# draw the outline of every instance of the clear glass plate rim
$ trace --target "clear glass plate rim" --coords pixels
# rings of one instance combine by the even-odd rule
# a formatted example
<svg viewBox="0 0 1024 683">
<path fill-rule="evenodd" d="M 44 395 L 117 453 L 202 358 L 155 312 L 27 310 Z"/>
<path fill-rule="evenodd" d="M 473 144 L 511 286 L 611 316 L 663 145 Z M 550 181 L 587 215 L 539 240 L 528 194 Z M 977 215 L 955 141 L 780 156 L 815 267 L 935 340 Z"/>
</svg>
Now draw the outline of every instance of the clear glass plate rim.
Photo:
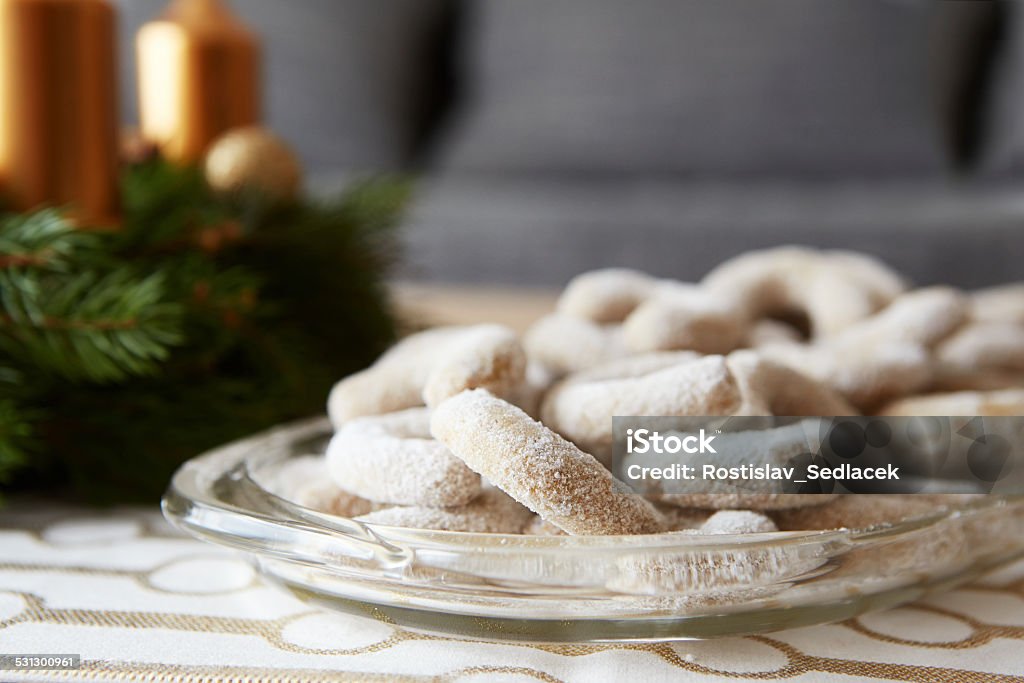
<svg viewBox="0 0 1024 683">
<path fill-rule="evenodd" d="M 183 464 L 174 475 L 163 501 L 164 514 L 175 524 L 191 530 L 204 527 L 193 513 L 186 522 L 180 511 L 197 507 L 207 513 L 248 518 L 257 523 L 286 525 L 297 531 L 335 534 L 342 538 L 357 536 L 360 541 L 375 541 L 380 544 L 440 549 L 451 547 L 463 550 L 468 546 L 480 546 L 482 551 L 545 551 L 604 552 L 614 548 L 628 547 L 631 553 L 649 549 L 661 553 L 674 547 L 689 552 L 708 551 L 748 551 L 764 547 L 780 548 L 791 545 L 866 542 L 914 533 L 955 516 L 979 513 L 1007 503 L 1007 498 L 990 496 L 959 505 L 938 508 L 934 511 L 896 522 L 861 528 L 846 528 L 830 530 L 786 531 L 757 534 L 707 536 L 672 534 L 551 537 L 416 529 L 369 524 L 321 512 L 295 504 L 260 487 L 250 476 L 247 467 L 248 459 L 257 449 L 266 450 L 274 446 L 288 446 L 306 440 L 328 436 L 331 428 L 328 418 L 321 416 L 288 423 L 230 443 L 199 455 Z M 234 469 L 255 495 L 259 495 L 281 515 L 273 516 L 223 500 L 212 491 L 213 485 Z M 218 537 L 225 535 L 223 529 L 208 530 Z"/>
</svg>

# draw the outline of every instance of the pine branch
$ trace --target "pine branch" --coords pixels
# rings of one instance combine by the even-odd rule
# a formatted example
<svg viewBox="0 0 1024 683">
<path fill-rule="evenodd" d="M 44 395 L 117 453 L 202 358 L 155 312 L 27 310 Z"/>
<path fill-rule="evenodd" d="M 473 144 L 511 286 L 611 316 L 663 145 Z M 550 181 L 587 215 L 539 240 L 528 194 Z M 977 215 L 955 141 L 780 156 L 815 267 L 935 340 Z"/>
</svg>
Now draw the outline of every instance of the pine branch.
<svg viewBox="0 0 1024 683">
<path fill-rule="evenodd" d="M 124 174 L 122 186 L 124 220 L 116 240 L 115 250 L 121 253 L 129 252 L 138 255 L 166 256 L 195 246 L 195 234 L 203 229 L 223 223 L 231 217 L 232 208 L 213 194 L 208 187 L 201 170 L 196 167 L 181 167 L 156 160 L 132 167 Z"/>
<path fill-rule="evenodd" d="M 44 210 L 35 213 L 9 216 L 0 221 L 0 270 L 44 269 L 64 270 L 76 254 L 85 249 L 95 248 L 98 238 L 96 234 L 78 231 L 56 210 Z"/>
<path fill-rule="evenodd" d="M 179 305 L 164 300 L 164 275 L 159 273 L 140 279 L 122 268 L 104 276 L 91 272 L 67 276 L 53 275 L 39 277 L 26 273 L 0 272 L 0 350 L 38 368 L 74 381 L 107 382 L 121 380 L 129 376 L 153 374 L 172 348 L 181 341 Z"/>
<path fill-rule="evenodd" d="M 155 498 L 181 460 L 221 443 L 286 420 L 321 411 L 330 387 L 337 379 L 368 364 L 393 339 L 395 324 L 388 303 L 384 277 L 397 256 L 396 228 L 410 187 L 393 179 L 363 183 L 335 201 L 272 204 L 257 196 L 222 197 L 210 191 L 200 170 L 153 162 L 129 168 L 124 178 L 122 227 L 115 233 L 76 232 L 55 211 L 0 218 L 0 471 L 31 455 L 8 488 L 68 486 L 94 503 Z M 4 367 L 17 371 L 17 381 L 4 382 Z"/>
</svg>

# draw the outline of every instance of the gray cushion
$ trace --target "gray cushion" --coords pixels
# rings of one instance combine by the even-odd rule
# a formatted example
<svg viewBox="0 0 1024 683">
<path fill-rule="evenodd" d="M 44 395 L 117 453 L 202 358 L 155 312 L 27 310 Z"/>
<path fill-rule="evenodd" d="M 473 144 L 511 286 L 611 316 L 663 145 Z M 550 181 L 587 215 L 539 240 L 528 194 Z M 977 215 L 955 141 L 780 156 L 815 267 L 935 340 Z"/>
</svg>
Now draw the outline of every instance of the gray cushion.
<svg viewBox="0 0 1024 683">
<path fill-rule="evenodd" d="M 979 165 L 982 173 L 992 176 L 1018 174 L 1024 170 L 1024 6 L 1019 2 L 1005 3 L 1007 13 L 1002 39 L 997 49 L 990 90 L 989 108 L 982 145 L 982 154 Z"/>
<path fill-rule="evenodd" d="M 946 283 L 970 287 L 1024 279 L 1020 254 L 1024 253 L 1024 199 L 1016 185 L 974 186 L 912 180 L 885 180 L 852 182 L 718 181 L 690 182 L 660 178 L 621 179 L 582 177 L 573 179 L 482 177 L 478 174 L 452 174 L 426 183 L 406 228 L 408 278 L 449 282 L 501 282 L 522 285 L 561 285 L 578 272 L 618 264 L 687 280 L 697 279 L 722 260 L 749 249 L 794 244 L 861 250 L 882 257 L 921 284 Z"/>
<path fill-rule="evenodd" d="M 294 145 L 310 169 L 394 168 L 408 161 L 432 89 L 434 69 L 430 59 L 447 4 L 444 0 L 234 0 L 234 11 L 264 37 L 267 122 Z M 126 121 L 138 120 L 135 87 L 134 35 L 140 25 L 158 14 L 167 0 L 116 0 L 121 12 L 121 30 L 123 107 Z"/>
<path fill-rule="evenodd" d="M 462 67 L 466 102 L 443 157 L 455 169 L 629 171 L 753 174 L 938 173 L 949 165 L 951 153 L 946 109 L 958 80 L 933 71 L 957 63 L 966 43 L 958 32 L 938 29 L 947 4 L 918 0 L 638 0 L 476 0 L 471 7 Z M 989 3 L 960 3 L 962 13 L 984 10 Z"/>
</svg>

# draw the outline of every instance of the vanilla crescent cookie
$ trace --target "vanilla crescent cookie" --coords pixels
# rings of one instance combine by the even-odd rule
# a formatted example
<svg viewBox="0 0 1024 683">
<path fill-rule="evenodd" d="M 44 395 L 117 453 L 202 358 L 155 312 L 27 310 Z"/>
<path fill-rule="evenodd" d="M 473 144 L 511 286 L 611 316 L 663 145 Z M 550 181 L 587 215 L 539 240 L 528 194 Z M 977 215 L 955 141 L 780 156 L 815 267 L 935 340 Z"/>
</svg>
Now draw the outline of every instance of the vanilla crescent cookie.
<svg viewBox="0 0 1024 683">
<path fill-rule="evenodd" d="M 825 505 L 813 508 L 786 509 L 773 511 L 771 515 L 779 529 L 785 531 L 852 529 L 863 529 L 882 524 L 891 524 L 916 515 L 926 514 L 936 508 L 933 502 L 925 496 L 884 494 L 849 494 L 827 497 Z"/>
<path fill-rule="evenodd" d="M 655 503 L 655 507 L 665 520 L 664 531 L 668 532 L 689 531 L 698 531 L 713 516 L 717 514 L 711 511 L 685 508 L 672 505 Z M 523 529 L 523 534 L 535 536 L 563 536 L 568 535 L 556 526 L 546 521 L 540 516 L 534 515 Z M 724 520 L 720 518 L 714 528 L 721 528 L 721 524 Z M 721 531 L 717 533 L 739 533 L 734 531 Z M 716 533 L 714 530 L 706 533 Z"/>
<path fill-rule="evenodd" d="M 432 434 L 469 466 L 522 504 L 568 533 L 604 535 L 656 533 L 664 528 L 664 521 L 652 504 L 631 492 L 596 460 L 527 415 L 523 411 L 483 390 L 466 391 L 446 401 L 435 409 L 431 422 Z"/>
<path fill-rule="evenodd" d="M 838 249 L 825 252 L 830 264 L 834 267 L 841 267 L 846 275 L 867 289 L 879 301 L 892 301 L 908 290 L 908 283 L 904 277 L 876 258 L 856 251 Z"/>
<path fill-rule="evenodd" d="M 888 404 L 877 411 L 878 415 L 889 416 L 1024 416 L 1024 389 L 1009 389 L 989 392 L 975 392 L 969 391 L 908 397 Z"/>
<path fill-rule="evenodd" d="M 738 307 L 695 286 L 678 283 L 662 283 L 652 295 L 629 315 L 623 326 L 624 343 L 632 352 L 691 350 L 706 354 L 728 353 L 738 347 L 746 336 L 747 322 L 738 311 Z"/>
<path fill-rule="evenodd" d="M 745 343 L 746 348 L 760 348 L 765 346 L 789 344 L 801 344 L 804 340 L 800 330 L 779 320 L 766 318 L 754 322 L 748 328 Z"/>
<path fill-rule="evenodd" d="M 834 346 L 781 344 L 762 347 L 757 351 L 764 357 L 787 366 L 817 381 L 833 390 L 861 412 L 869 412 L 878 406 L 898 397 L 923 391 L 933 379 L 933 362 L 927 350 L 919 344 L 901 343 L 886 343 L 875 346 L 852 346 L 839 348 Z"/>
<path fill-rule="evenodd" d="M 357 417 L 390 413 L 422 405 L 422 390 L 432 369 L 431 359 L 461 333 L 461 328 L 445 327 L 428 330 L 411 336 L 400 341 L 379 357 L 377 361 L 367 369 L 344 378 L 333 387 L 328 400 L 328 411 L 331 421 L 336 428 Z"/>
<path fill-rule="evenodd" d="M 481 325 L 467 329 L 448 345 L 431 369 L 423 389 L 423 399 L 428 406 L 434 406 L 466 389 L 485 388 L 499 395 L 507 395 L 521 386 L 526 378 L 527 362 L 526 355 L 515 332 L 507 327 L 496 325 Z"/>
<path fill-rule="evenodd" d="M 342 489 L 377 502 L 411 506 L 442 507 L 465 505 L 481 493 L 481 478 L 457 458 L 441 443 L 430 436 L 430 413 L 424 407 L 386 415 L 359 418 L 349 421 L 338 430 L 328 446 L 326 456 L 331 478 Z"/>
<path fill-rule="evenodd" d="M 759 350 L 763 355 L 805 374 L 835 390 L 861 411 L 870 411 L 893 399 L 924 390 L 934 379 L 934 366 L 931 349 L 956 331 L 967 318 L 968 308 L 965 296 L 950 288 L 935 287 L 910 292 L 899 297 L 883 310 L 816 344 L 783 344 L 762 346 Z"/>
<path fill-rule="evenodd" d="M 736 306 L 721 296 L 712 296 L 697 286 L 669 280 L 660 280 L 638 271 L 614 268 L 586 273 L 572 280 L 560 298 L 557 306 L 558 314 L 601 325 L 622 323 L 625 344 L 631 352 L 646 352 L 690 349 L 703 353 L 725 353 L 740 345 L 745 333 L 744 322 Z"/>
<path fill-rule="evenodd" d="M 858 414 L 857 410 L 838 393 L 821 383 L 789 367 L 771 360 L 752 350 L 732 352 L 726 359 L 727 366 L 739 385 L 744 404 L 735 414 L 757 416 L 845 416 Z"/>
<path fill-rule="evenodd" d="M 638 377 L 587 381 L 571 379 L 553 388 L 546 397 L 541 409 L 542 421 L 554 430 L 603 462 L 610 461 L 613 437 L 611 420 L 615 416 L 680 416 L 733 415 L 742 404 L 739 388 L 722 356 L 709 356 L 656 371 Z"/>
<path fill-rule="evenodd" d="M 498 489 L 487 488 L 476 498 L 465 505 L 443 508 L 413 507 L 392 507 L 372 512 L 356 518 L 360 522 L 371 524 L 432 530 L 484 533 L 520 534 L 532 517 L 531 512 Z"/>
<path fill-rule="evenodd" d="M 606 362 L 564 377 L 559 384 L 638 378 L 665 369 L 702 359 L 703 355 L 690 351 L 667 351 L 634 355 Z"/>
<path fill-rule="evenodd" d="M 1024 326 L 1024 283 L 1015 283 L 976 291 L 971 293 L 971 313 L 972 319 L 979 322 L 1012 323 Z"/>
<path fill-rule="evenodd" d="M 1016 322 L 996 322 L 983 320 L 969 323 L 941 342 L 934 351 L 934 376 L 930 388 L 931 392 L 989 391 L 1012 388 L 1024 388 L 1024 325 Z"/>
<path fill-rule="evenodd" d="M 561 536 L 567 536 L 565 532 L 556 526 L 548 522 L 538 515 L 533 515 L 523 528 L 522 533 L 529 536 L 540 536 L 544 537 Z"/>
<path fill-rule="evenodd" d="M 784 582 L 798 577 L 824 564 L 827 558 L 816 546 L 770 546 L 751 544 L 747 547 L 716 546 L 714 538 L 708 538 L 712 542 L 701 548 L 666 556 L 662 554 L 623 554 L 615 562 L 615 573 L 608 582 L 608 588 L 624 593 L 661 596 L 677 593 L 696 604 L 726 603 L 733 599 L 767 597 L 784 589 Z M 762 514 L 745 510 L 722 510 L 709 517 L 698 530 L 681 532 L 698 538 L 737 534 L 770 533 L 777 531 L 774 521 Z"/>
<path fill-rule="evenodd" d="M 656 278 L 639 271 L 622 268 L 609 268 L 584 273 L 572 279 L 563 292 L 557 304 L 558 313 L 600 324 L 620 323 L 652 294 L 659 282 Z"/>
<path fill-rule="evenodd" d="M 540 318 L 524 335 L 523 343 L 530 359 L 540 363 L 556 375 L 562 375 L 582 370 L 629 355 L 624 343 L 621 325 L 602 325 L 582 319 L 556 313 Z"/>
<path fill-rule="evenodd" d="M 647 494 L 651 498 L 662 503 L 688 508 L 761 511 L 818 506 L 830 501 L 829 495 L 787 493 L 788 482 L 783 480 L 758 479 L 743 475 L 739 470 L 742 466 L 781 468 L 794 467 L 794 461 L 818 450 L 818 422 L 812 420 L 766 429 L 753 429 L 745 431 L 727 431 L 716 435 L 717 454 L 713 457 L 700 454 L 677 454 L 645 457 L 644 464 L 655 467 L 677 464 L 694 467 L 694 471 L 703 472 L 705 467 L 712 466 L 722 469 L 722 474 L 714 479 L 703 477 L 691 481 L 678 479 L 670 488 Z M 729 469 L 737 471 L 734 478 Z"/>
<path fill-rule="evenodd" d="M 555 378 L 550 370 L 541 363 L 534 361 L 528 361 L 524 381 L 517 389 L 510 392 L 505 397 L 509 402 L 519 407 L 532 417 L 539 418 L 541 405 L 544 397 L 555 382 Z"/>
<path fill-rule="evenodd" d="M 808 376 L 840 394 L 861 413 L 868 413 L 890 400 L 925 390 L 933 380 L 933 361 L 927 349 L 918 344 L 902 344 L 896 343 L 861 347 L 853 346 L 841 348 L 804 345 L 790 345 L 772 346 L 758 349 L 763 355 Z"/>
<path fill-rule="evenodd" d="M 962 293 L 949 287 L 928 287 L 903 294 L 878 313 L 846 329 L 830 342 L 842 348 L 882 344 L 916 344 L 930 349 L 956 331 L 968 320 L 970 310 L 968 298 Z"/>
<path fill-rule="evenodd" d="M 332 389 L 328 402 L 328 412 L 336 428 L 356 417 L 384 414 L 424 405 L 427 400 L 439 401 L 448 395 L 469 388 L 487 388 L 501 394 L 514 390 L 525 378 L 526 359 L 513 331 L 501 325 L 480 325 L 465 327 L 446 327 L 433 329 L 413 335 L 401 341 L 380 357 L 372 366 L 341 381 Z"/>
<path fill-rule="evenodd" d="M 317 511 L 344 517 L 355 517 L 379 509 L 380 505 L 338 487 L 331 478 L 325 457 L 309 455 L 291 458 L 280 465 L 266 482 L 262 482 L 270 492 L 286 500 Z"/>
<path fill-rule="evenodd" d="M 837 577 L 869 573 L 877 580 L 911 571 L 921 572 L 933 567 L 940 571 L 948 569 L 952 563 L 965 559 L 969 546 L 961 524 L 954 518 L 912 536 L 897 537 L 882 547 L 855 548 L 835 559 L 837 566 L 831 575 Z M 777 525 L 783 531 L 847 529 L 862 529 L 894 524 L 904 520 L 933 513 L 937 506 L 933 497 L 922 495 L 853 494 L 833 497 L 829 505 L 813 509 L 787 510 L 772 513 Z"/>
<path fill-rule="evenodd" d="M 936 350 L 936 356 L 939 363 L 944 366 L 958 369 L 965 372 L 970 371 L 1002 370 L 1012 373 L 1024 373 L 1024 324 L 993 323 L 975 323 L 965 326 L 942 342 Z"/>
<path fill-rule="evenodd" d="M 828 337 L 867 317 L 884 306 L 904 288 L 900 278 L 882 264 L 867 257 L 846 252 L 830 252 L 798 247 L 784 247 L 744 254 L 720 265 L 704 278 L 702 285 L 710 294 L 742 303 L 746 317 L 752 321 L 762 318 L 801 312 L 808 318 L 812 337 Z"/>
<path fill-rule="evenodd" d="M 700 533 L 714 535 L 758 533 L 767 533 L 779 531 L 773 521 L 765 515 L 751 510 L 720 510 L 709 517 L 699 528 Z"/>
<path fill-rule="evenodd" d="M 947 393 L 968 391 L 987 392 L 1024 387 L 1024 372 L 989 368 L 965 368 L 939 362 L 934 366 L 932 379 L 927 390 L 936 393 Z"/>
</svg>

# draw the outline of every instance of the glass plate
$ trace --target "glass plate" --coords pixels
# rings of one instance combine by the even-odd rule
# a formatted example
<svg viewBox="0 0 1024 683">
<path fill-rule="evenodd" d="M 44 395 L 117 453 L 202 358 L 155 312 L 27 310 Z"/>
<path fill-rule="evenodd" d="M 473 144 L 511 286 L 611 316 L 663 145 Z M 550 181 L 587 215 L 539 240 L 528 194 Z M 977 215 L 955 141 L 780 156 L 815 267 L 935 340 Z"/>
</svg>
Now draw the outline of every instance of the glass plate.
<svg viewBox="0 0 1024 683">
<path fill-rule="evenodd" d="M 989 496 L 970 498 L 897 523 L 870 528 L 715 536 L 672 534 L 641 536 L 547 537 L 432 531 L 370 525 L 304 508 L 277 496 L 258 483 L 292 457 L 322 453 L 332 429 L 325 417 L 287 425 L 231 444 L 191 460 L 176 473 L 162 503 L 168 520 L 196 537 L 250 553 L 263 575 L 305 599 L 338 609 L 384 619 L 407 627 L 483 638 L 543 641 L 649 641 L 749 634 L 843 620 L 866 611 L 894 606 L 957 584 L 1024 554 L 1024 498 Z"/>
</svg>

